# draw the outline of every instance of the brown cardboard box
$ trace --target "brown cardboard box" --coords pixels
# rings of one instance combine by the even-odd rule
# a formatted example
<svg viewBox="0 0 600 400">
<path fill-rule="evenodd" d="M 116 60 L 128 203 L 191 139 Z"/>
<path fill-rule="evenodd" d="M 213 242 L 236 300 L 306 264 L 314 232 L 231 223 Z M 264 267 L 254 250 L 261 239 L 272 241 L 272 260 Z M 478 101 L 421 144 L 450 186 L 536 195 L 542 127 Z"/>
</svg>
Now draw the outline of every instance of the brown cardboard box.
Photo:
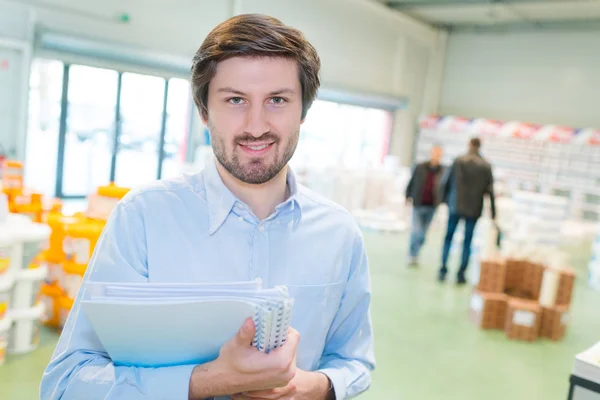
<svg viewBox="0 0 600 400">
<path fill-rule="evenodd" d="M 493 259 L 481 260 L 479 284 L 478 282 L 477 289 L 482 292 L 497 293 L 503 293 L 505 288 L 506 270 L 506 262 L 499 258 L 497 259 Z"/>
<path fill-rule="evenodd" d="M 469 312 L 470 319 L 478 325 L 482 329 L 504 329 L 504 325 L 506 320 L 507 302 L 508 296 L 501 293 L 491 293 L 474 290 L 471 298 Z"/>
<path fill-rule="evenodd" d="M 528 298 L 532 300 L 538 300 L 540 295 L 541 288 L 544 270 L 544 266 L 540 264 L 529 262 L 523 262 L 523 276 L 521 284 L 521 289 L 526 293 Z"/>
<path fill-rule="evenodd" d="M 509 298 L 508 303 L 507 316 L 505 330 L 508 338 L 517 340 L 534 341 L 538 339 L 540 331 L 542 315 L 542 310 L 538 303 L 534 301 L 526 300 L 515 298 Z"/>
<path fill-rule="evenodd" d="M 564 337 L 569 318 L 568 310 L 568 306 L 556 306 L 551 308 L 543 308 L 540 336 L 556 341 L 560 340 Z"/>
<path fill-rule="evenodd" d="M 560 276 L 555 305 L 564 305 L 568 306 L 571 302 L 574 284 L 575 274 L 573 270 L 568 269 L 560 271 Z"/>
<path fill-rule="evenodd" d="M 523 278 L 524 268 L 524 264 L 522 261 L 515 259 L 506 259 L 506 271 L 505 286 L 505 290 L 509 291 L 513 291 L 521 289 Z"/>
</svg>

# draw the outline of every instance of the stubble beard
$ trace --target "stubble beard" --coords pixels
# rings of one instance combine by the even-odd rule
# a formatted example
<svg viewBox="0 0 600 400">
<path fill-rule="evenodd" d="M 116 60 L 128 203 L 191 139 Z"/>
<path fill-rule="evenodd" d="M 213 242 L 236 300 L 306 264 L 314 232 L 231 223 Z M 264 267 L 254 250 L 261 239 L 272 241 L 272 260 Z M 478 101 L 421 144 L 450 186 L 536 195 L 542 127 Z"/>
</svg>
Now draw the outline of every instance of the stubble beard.
<svg viewBox="0 0 600 400">
<path fill-rule="evenodd" d="M 267 165 L 262 157 L 254 157 L 244 164 L 241 163 L 238 155 L 235 151 L 231 154 L 227 154 L 227 147 L 225 141 L 213 125 L 209 122 L 208 126 L 210 133 L 214 156 L 227 172 L 240 181 L 249 184 L 263 184 L 269 181 L 279 174 L 291 159 L 296 149 L 299 137 L 299 130 L 293 135 L 282 153 L 280 148 L 276 148 L 273 162 Z M 237 135 L 233 140 L 235 150 L 239 141 L 255 142 L 264 141 L 265 139 L 274 140 L 273 146 L 277 146 L 281 143 L 279 135 L 269 132 L 258 138 L 248 134 Z"/>
</svg>

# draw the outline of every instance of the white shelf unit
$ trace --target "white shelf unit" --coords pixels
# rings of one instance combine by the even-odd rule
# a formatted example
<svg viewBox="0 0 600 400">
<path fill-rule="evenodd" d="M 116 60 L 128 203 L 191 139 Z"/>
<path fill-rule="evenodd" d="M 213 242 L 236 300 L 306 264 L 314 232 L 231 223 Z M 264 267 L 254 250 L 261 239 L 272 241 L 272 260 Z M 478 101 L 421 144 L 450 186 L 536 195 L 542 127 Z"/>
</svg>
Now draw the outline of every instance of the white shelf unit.
<svg viewBox="0 0 600 400">
<path fill-rule="evenodd" d="M 568 217 L 578 220 L 600 221 L 600 146 L 581 144 L 565 144 L 542 140 L 517 138 L 504 136 L 478 135 L 482 140 L 482 155 L 493 164 L 495 180 L 512 192 L 522 190 L 569 198 Z M 438 144 L 444 147 L 444 163 L 450 165 L 454 159 L 466 152 L 469 139 L 477 134 L 470 132 L 453 132 L 434 129 L 422 128 L 417 143 L 416 162 L 427 160 L 432 144 Z"/>
</svg>

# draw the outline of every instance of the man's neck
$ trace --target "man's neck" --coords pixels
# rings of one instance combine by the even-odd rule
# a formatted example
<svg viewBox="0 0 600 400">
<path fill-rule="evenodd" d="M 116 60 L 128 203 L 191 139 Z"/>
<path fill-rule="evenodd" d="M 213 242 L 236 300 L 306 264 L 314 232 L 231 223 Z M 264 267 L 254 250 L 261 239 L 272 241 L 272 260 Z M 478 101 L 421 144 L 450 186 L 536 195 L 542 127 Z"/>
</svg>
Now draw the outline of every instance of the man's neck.
<svg viewBox="0 0 600 400">
<path fill-rule="evenodd" d="M 248 205 L 259 220 L 265 219 L 275 210 L 276 206 L 284 202 L 289 196 L 287 185 L 287 176 L 288 166 L 284 167 L 274 178 L 269 181 L 262 184 L 249 184 L 241 181 L 233 176 L 217 161 L 217 168 L 222 179 L 226 187 L 237 197 L 243 202 Z"/>
</svg>

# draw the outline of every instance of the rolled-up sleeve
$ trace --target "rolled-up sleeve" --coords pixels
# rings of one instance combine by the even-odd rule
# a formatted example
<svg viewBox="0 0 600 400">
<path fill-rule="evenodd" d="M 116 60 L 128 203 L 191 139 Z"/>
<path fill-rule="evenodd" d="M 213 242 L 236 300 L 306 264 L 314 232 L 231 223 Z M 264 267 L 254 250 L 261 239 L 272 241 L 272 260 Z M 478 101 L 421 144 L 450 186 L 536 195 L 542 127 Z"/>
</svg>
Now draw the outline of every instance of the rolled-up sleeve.
<svg viewBox="0 0 600 400">
<path fill-rule="evenodd" d="M 43 375 L 40 390 L 40 399 L 45 400 L 91 400 L 100 399 L 104 400 L 121 399 L 135 400 L 164 399 L 187 400 L 193 365 L 161 368 L 141 368 L 121 366 L 115 366 L 102 345 L 81 307 L 81 301 L 85 294 L 85 283 L 78 295 L 51 360 Z M 99 240 L 84 277 L 84 282 L 92 281 L 113 282 L 148 282 L 147 253 L 143 214 L 136 205 L 133 197 L 120 203 L 112 213 Z"/>
<path fill-rule="evenodd" d="M 341 305 L 337 313 L 327 337 L 327 341 L 318 371 L 328 376 L 332 383 L 337 400 L 347 399 L 357 396 L 368 389 L 371 384 L 371 372 L 375 367 L 373 332 L 370 311 L 371 294 L 369 270 L 367 257 L 362 236 L 358 231 L 354 244 L 350 272 L 347 286 L 343 295 Z"/>
</svg>

